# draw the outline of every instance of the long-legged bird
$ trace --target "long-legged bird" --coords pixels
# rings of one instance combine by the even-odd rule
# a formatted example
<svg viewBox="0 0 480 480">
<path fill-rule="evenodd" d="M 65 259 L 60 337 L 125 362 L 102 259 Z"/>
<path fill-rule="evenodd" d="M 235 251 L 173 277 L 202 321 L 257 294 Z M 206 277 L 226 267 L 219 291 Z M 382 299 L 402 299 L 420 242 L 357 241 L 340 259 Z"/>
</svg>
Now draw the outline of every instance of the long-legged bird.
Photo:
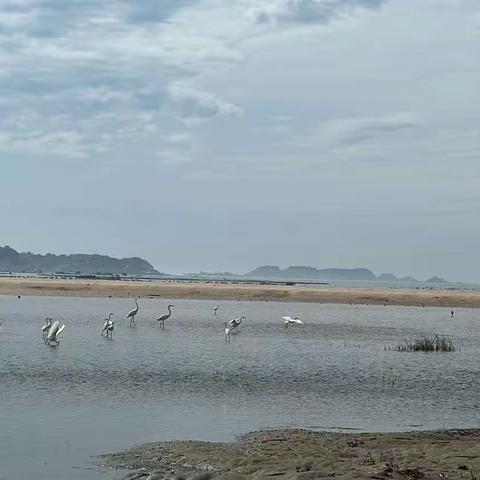
<svg viewBox="0 0 480 480">
<path fill-rule="evenodd" d="M 134 299 L 136 306 L 136 307 L 127 314 L 126 318 L 130 319 L 129 326 L 132 327 L 136 325 L 135 318 L 136 314 L 137 315 L 139 310 L 139 306 L 136 298 L 134 298 Z"/>
<path fill-rule="evenodd" d="M 108 339 L 110 334 L 110 338 L 113 338 L 114 325 L 114 321 L 110 319 L 113 315 L 113 313 L 109 313 L 109 315 L 107 319 L 105 319 L 105 322 L 101 333 L 102 337 L 105 331 L 107 337 Z"/>
<path fill-rule="evenodd" d="M 45 343 L 49 345 L 54 345 L 59 346 L 60 342 L 58 338 L 59 334 L 65 329 L 65 324 L 62 323 L 62 324 L 58 321 L 54 321 L 49 328 L 46 336 Z"/>
<path fill-rule="evenodd" d="M 282 319 L 283 317 L 285 327 L 288 328 L 288 325 L 293 324 L 302 324 L 303 326 L 303 322 L 298 318 L 297 317 L 293 318 L 289 316 L 283 316 Z"/>
<path fill-rule="evenodd" d="M 42 337 L 45 339 L 47 335 L 48 331 L 51 326 L 53 321 L 51 318 L 47 317 L 46 319 L 45 317 L 45 324 L 42 328 Z"/>
<path fill-rule="evenodd" d="M 235 318 L 229 321 L 228 324 L 230 328 L 230 332 L 231 334 L 238 333 L 238 328 L 241 324 L 243 320 L 245 320 L 246 317 L 244 316 L 240 316 L 242 317 Z"/>
<path fill-rule="evenodd" d="M 171 309 L 175 305 L 168 305 L 168 313 L 165 314 L 157 318 L 156 320 L 159 324 L 160 327 L 165 328 L 165 321 L 170 317 L 172 312 Z"/>
</svg>

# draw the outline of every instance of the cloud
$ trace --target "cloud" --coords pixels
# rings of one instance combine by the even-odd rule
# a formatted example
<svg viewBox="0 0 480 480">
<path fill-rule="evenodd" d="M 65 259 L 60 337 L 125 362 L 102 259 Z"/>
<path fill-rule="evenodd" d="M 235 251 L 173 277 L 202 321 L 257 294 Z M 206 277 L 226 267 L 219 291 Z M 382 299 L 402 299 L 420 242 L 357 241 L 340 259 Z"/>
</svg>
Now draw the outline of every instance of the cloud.
<svg viewBox="0 0 480 480">
<path fill-rule="evenodd" d="M 411 257 L 408 244 L 420 254 L 411 262 L 440 263 L 467 238 L 473 247 L 465 250 L 465 265 L 470 268 L 480 236 L 473 212 L 462 228 L 459 218 L 437 219 L 436 244 L 445 247 L 438 257 L 431 255 L 431 235 L 421 243 L 434 211 L 449 211 L 451 197 L 479 199 L 478 163 L 480 143 L 478 42 L 480 3 L 476 0 L 111 0 L 1 0 L 0 5 L 0 153 L 5 200 L 0 206 L 12 223 L 9 242 L 22 242 L 34 228 L 40 244 L 49 247 L 54 229 L 58 250 L 69 249 L 73 238 L 82 247 L 110 249 L 130 245 L 163 262 L 160 252 L 170 249 L 172 262 L 199 262 L 197 254 L 184 261 L 197 213 L 216 222 L 207 232 L 200 262 L 232 257 L 224 245 L 233 246 L 251 263 L 252 252 L 270 252 L 272 261 L 287 262 L 288 252 L 300 253 L 307 263 L 323 250 L 336 262 L 359 262 L 358 251 L 373 253 L 365 262 L 374 267 L 380 256 L 390 254 L 402 264 Z M 103 229 L 102 215 L 64 215 L 57 221 L 58 211 L 48 216 L 48 205 L 56 207 L 61 196 L 64 209 L 111 204 L 111 234 L 89 239 L 77 225 L 89 216 Z M 305 233 L 278 245 L 278 235 L 286 226 Z M 138 235 L 118 235 L 128 218 L 135 219 Z M 231 233 L 235 230 L 255 232 L 250 243 Z M 415 226 L 411 214 L 422 204 L 425 216 Z M 36 216 L 29 213 L 40 194 L 43 200 Z M 357 213 L 370 212 L 372 221 L 367 227 Z M 174 224 L 170 237 L 164 235 L 163 222 Z M 79 188 L 72 190 L 65 178 L 75 178 Z M 132 191 L 132 171 L 140 188 Z M 20 182 L 26 194 L 14 196 Z M 217 222 L 217 212 L 224 211 L 224 222 Z M 151 208 L 140 220 L 145 209 L 136 200 Z M 323 206 L 335 208 L 330 217 Z M 16 207 L 17 215 L 7 215 Z"/>
<path fill-rule="evenodd" d="M 388 84 L 397 94 L 404 89 L 396 81 L 400 78 L 408 79 L 409 72 L 399 67 L 390 69 L 392 54 L 365 31 L 328 32 L 321 41 L 309 27 L 312 23 L 322 25 L 359 11 L 380 8 L 387 0 L 175 0 L 135 2 L 127 0 L 6 0 L 0 3 L 0 132 L 0 148 L 78 157 L 104 152 L 130 142 L 142 144 L 145 156 L 160 151 L 184 163 L 186 158 L 197 164 L 208 162 L 220 168 L 241 171 L 246 162 L 250 168 L 285 164 L 292 159 L 294 166 L 323 154 L 342 158 L 368 155 L 367 151 L 400 148 L 394 140 L 419 131 L 418 119 L 408 114 L 370 114 L 370 108 L 379 98 L 387 112 L 395 112 L 403 106 L 388 104 L 393 100 L 381 90 Z M 178 130 L 201 124 L 201 133 L 186 140 Z M 401 55 L 395 54 L 395 61 L 410 68 L 418 57 L 409 53 L 403 64 Z M 221 136 L 207 128 L 210 122 L 215 131 L 221 124 L 227 134 Z M 363 75 L 370 77 L 362 85 L 349 83 L 349 78 L 362 79 Z M 384 35 L 384 17 L 374 25 Z M 416 104 L 409 98 L 398 99 L 398 103 Z M 381 51 L 386 53 L 389 62 L 382 65 Z M 435 57 L 430 56 L 422 65 L 433 64 Z M 405 48 L 400 38 L 396 52 Z M 442 49 L 441 66 L 447 65 Z M 164 138 L 178 139 L 164 144 Z M 394 142 L 389 146 L 380 146 L 382 142 Z M 415 81 L 416 90 L 424 84 Z M 273 28 L 262 29 L 263 22 Z M 455 47 L 455 52 L 468 50 Z"/>
<path fill-rule="evenodd" d="M 159 23 L 166 22 L 179 11 L 197 2 L 199 0 L 142 0 L 142 2 L 133 2 L 128 0 L 4 0 L 0 6 L 0 27 L 14 29 L 21 26 L 28 35 L 43 38 L 63 36 L 67 36 L 76 31 L 94 26 L 97 23 L 116 25 L 151 23 Z"/>
<path fill-rule="evenodd" d="M 35 108 L 14 110 L 15 102 L 3 111 L 9 113 L 0 118 L 0 150 L 23 152 L 33 155 L 52 155 L 75 158 L 84 157 L 110 150 L 123 143 L 134 142 L 144 139 L 155 134 L 158 127 L 158 120 L 156 112 L 125 106 L 123 111 L 117 111 L 108 104 L 112 98 L 107 93 L 100 103 L 103 108 L 99 110 L 83 105 L 70 104 L 70 108 L 77 107 L 72 111 L 51 111 L 57 109 L 57 103 L 61 104 L 63 96 L 53 100 L 49 107 L 42 104 Z M 84 102 L 97 104 L 98 100 L 95 96 L 99 93 L 86 90 L 84 97 Z M 78 96 L 82 97 L 81 93 L 75 92 Z"/>
<path fill-rule="evenodd" d="M 125 6 L 125 11 L 129 20 L 140 23 L 163 22 L 168 21 L 172 15 L 177 11 L 195 4 L 199 0 L 143 0 L 140 2 L 128 0 L 120 0 L 120 4 Z"/>
<path fill-rule="evenodd" d="M 53 153 L 76 157 L 106 150 L 122 142 L 139 141 L 161 129 L 167 134 L 178 118 L 190 123 L 237 114 L 242 110 L 237 106 L 201 89 L 187 87 L 190 79 L 210 69 L 239 62 L 242 58 L 238 51 L 229 44 L 225 26 L 215 20 L 208 9 L 197 8 L 198 0 L 177 0 L 134 2 L 121 0 L 4 0 L 0 5 L 0 106 L 1 149 L 24 151 L 29 154 Z M 198 21 L 208 28 L 204 31 L 192 28 Z"/>
<path fill-rule="evenodd" d="M 308 23 L 306 24 L 317 23 L 324 24 L 329 22 L 343 14 L 348 13 L 356 9 L 374 9 L 378 8 L 388 0 L 264 0 L 256 3 L 248 10 L 248 14 L 256 23 Z"/>
<path fill-rule="evenodd" d="M 287 158 L 296 154 L 302 156 L 302 162 L 308 164 L 315 163 L 330 164 L 339 167 L 339 163 L 358 162 L 366 163 L 382 161 L 388 164 L 394 164 L 398 161 L 403 161 L 402 157 L 410 158 L 414 150 L 419 148 L 421 137 L 419 133 L 422 127 L 418 114 L 410 112 L 397 112 L 374 117 L 354 117 L 336 118 L 322 122 L 299 133 L 292 135 L 286 142 L 283 148 L 282 158 Z"/>
<path fill-rule="evenodd" d="M 322 15 L 332 16 L 334 12 L 346 11 L 358 6 L 369 8 L 380 4 L 381 0 L 333 0 L 329 1 L 283 0 L 268 1 L 236 0 L 227 4 L 221 0 L 147 0 L 143 3 L 123 0 L 4 0 L 0 5 L 0 106 L 2 110 L 0 148 L 36 154 L 50 153 L 74 157 L 85 156 L 111 149 L 120 143 L 140 141 L 148 137 L 154 152 L 162 147 L 154 144 L 159 131 L 166 135 L 178 126 L 178 118 L 187 127 L 212 120 L 240 115 L 244 109 L 237 101 L 226 100 L 213 89 L 203 86 L 199 78 L 242 63 L 245 59 L 242 45 L 253 36 L 263 35 L 257 24 L 261 16 L 279 24 L 295 21 L 306 23 L 323 21 Z M 244 15 L 256 17 L 253 23 Z"/>
<path fill-rule="evenodd" d="M 381 137 L 394 135 L 405 130 L 413 129 L 419 125 L 418 114 L 400 112 L 395 114 L 377 117 L 356 117 L 343 119 L 339 119 L 328 122 L 321 127 L 324 136 L 330 140 L 333 145 L 342 146 L 350 146 L 375 140 Z"/>
<path fill-rule="evenodd" d="M 232 103 L 223 100 L 210 93 L 206 92 L 200 91 L 185 84 L 179 83 L 173 83 L 168 89 L 171 106 L 176 113 L 183 119 L 188 122 L 196 122 L 219 116 L 232 116 L 242 113 L 242 109 Z"/>
<path fill-rule="evenodd" d="M 80 132 L 67 130 L 63 131 L 44 131 L 37 129 L 23 136 L 5 132 L 0 132 L 0 148 L 4 150 L 13 152 L 20 151 L 29 153 L 35 155 L 52 154 L 52 153 L 66 157 L 82 158 L 87 156 L 87 149 L 85 145 L 85 140 Z"/>
</svg>

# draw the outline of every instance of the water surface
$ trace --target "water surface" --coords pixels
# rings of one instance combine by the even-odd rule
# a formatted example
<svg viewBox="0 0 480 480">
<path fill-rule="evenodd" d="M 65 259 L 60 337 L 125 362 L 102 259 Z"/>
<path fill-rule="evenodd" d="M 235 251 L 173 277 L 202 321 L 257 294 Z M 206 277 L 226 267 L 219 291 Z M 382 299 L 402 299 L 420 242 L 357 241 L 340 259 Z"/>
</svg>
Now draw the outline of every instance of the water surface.
<svg viewBox="0 0 480 480">
<path fill-rule="evenodd" d="M 258 302 L 221 302 L 217 317 L 213 313 L 214 301 L 174 301 L 174 313 L 163 331 L 153 320 L 165 311 L 169 302 L 162 300 L 141 300 L 136 329 L 129 328 L 124 314 L 134 306 L 128 299 L 29 297 L 0 297 L 0 479 L 118 479 L 119 473 L 94 469 L 89 456 L 130 446 L 135 443 L 171 439 L 230 440 L 239 433 L 266 427 L 299 427 L 372 431 L 391 431 L 480 426 L 479 405 L 480 311 L 458 308 L 452 320 L 449 309 Z M 413 354 L 384 351 L 385 345 L 431 333 L 449 335 L 460 350 L 452 354 Z M 44 346 L 40 331 L 46 315 L 67 323 L 59 348 Z M 241 315 L 248 316 L 239 334 L 225 343 L 222 321 Z M 117 314 L 113 341 L 100 337 L 102 322 L 110 311 Z M 281 315 L 295 315 L 305 320 L 305 327 L 283 328 Z"/>
</svg>

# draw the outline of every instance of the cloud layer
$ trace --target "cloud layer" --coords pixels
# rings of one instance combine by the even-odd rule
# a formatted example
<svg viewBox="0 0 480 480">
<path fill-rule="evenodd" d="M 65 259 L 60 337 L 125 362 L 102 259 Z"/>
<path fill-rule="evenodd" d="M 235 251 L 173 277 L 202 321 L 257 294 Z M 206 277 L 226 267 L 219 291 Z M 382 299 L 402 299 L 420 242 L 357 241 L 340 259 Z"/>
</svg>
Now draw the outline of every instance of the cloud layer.
<svg viewBox="0 0 480 480">
<path fill-rule="evenodd" d="M 254 6 L 250 9 L 250 14 L 255 21 L 261 23 L 304 23 L 308 24 L 317 23 L 325 24 L 343 15 L 350 13 L 354 10 L 359 9 L 373 9 L 378 8 L 388 0 L 265 0 L 256 2 Z"/>
<path fill-rule="evenodd" d="M 254 2 L 239 0 L 230 3 L 199 0 L 130 2 L 125 0 L 76 1 L 50 0 L 7 0 L 0 5 L 0 88 L 3 93 L 0 106 L 2 110 L 0 145 L 5 150 L 58 154 L 76 157 L 104 151 L 122 139 L 142 139 L 146 134 L 168 129 L 178 119 L 189 125 L 219 116 L 239 115 L 243 108 L 234 102 L 196 84 L 200 75 L 243 62 L 242 44 L 252 35 L 261 35 L 262 31 L 250 23 L 252 16 L 270 16 L 282 21 L 289 18 L 324 23 L 347 9 L 379 6 L 379 2 L 321 1 Z"/>
<path fill-rule="evenodd" d="M 5 216 L 16 210 L 6 241 L 20 249 L 35 249 L 25 242 L 33 228 L 45 249 L 102 251 L 118 255 L 145 255 L 162 270 L 223 269 L 246 270 L 258 263 L 361 265 L 421 276 L 437 274 L 469 278 L 480 233 L 475 216 L 480 200 L 477 176 L 480 143 L 478 46 L 480 39 L 480 6 L 476 0 L 177 0 L 135 2 L 127 0 L 5 0 L 0 3 L 0 149 L 4 187 L 0 211 Z M 57 216 L 60 197 L 67 212 L 102 211 L 91 224 L 79 214 Z M 446 261 L 445 272 L 433 266 Z M 196 252 L 191 252 L 191 239 L 196 238 Z M 19 183 L 26 197 L 17 195 Z"/>
</svg>

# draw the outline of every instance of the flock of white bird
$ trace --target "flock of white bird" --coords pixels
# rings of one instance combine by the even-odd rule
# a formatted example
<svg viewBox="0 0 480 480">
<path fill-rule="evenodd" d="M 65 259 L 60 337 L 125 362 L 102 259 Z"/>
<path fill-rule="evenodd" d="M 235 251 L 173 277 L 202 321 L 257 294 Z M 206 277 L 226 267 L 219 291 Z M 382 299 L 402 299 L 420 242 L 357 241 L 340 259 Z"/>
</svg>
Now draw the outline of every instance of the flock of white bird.
<svg viewBox="0 0 480 480">
<path fill-rule="evenodd" d="M 47 317 L 45 320 L 45 324 L 42 328 L 42 335 L 47 345 L 58 346 L 60 343 L 59 336 L 65 328 L 65 324 Z M 230 336 L 239 333 L 239 327 L 246 318 L 244 315 L 224 322 L 225 329 L 224 332 L 226 341 L 230 341 Z M 113 338 L 113 334 L 115 327 L 115 323 L 112 319 L 114 313 L 110 313 L 104 321 L 103 327 L 101 331 L 101 336 L 106 335 L 107 338 Z M 126 316 L 129 321 L 129 327 L 136 327 L 135 317 L 139 314 L 139 305 L 135 297 L 135 308 L 130 311 Z M 172 308 L 175 306 L 171 304 L 167 308 L 168 312 L 160 316 L 156 320 L 161 328 L 165 329 L 165 321 L 169 319 L 172 314 Z M 303 325 L 303 321 L 296 317 L 286 316 L 282 317 L 285 328 L 288 328 L 289 325 Z M 219 307 L 215 306 L 213 310 L 214 315 L 217 315 Z"/>
</svg>

